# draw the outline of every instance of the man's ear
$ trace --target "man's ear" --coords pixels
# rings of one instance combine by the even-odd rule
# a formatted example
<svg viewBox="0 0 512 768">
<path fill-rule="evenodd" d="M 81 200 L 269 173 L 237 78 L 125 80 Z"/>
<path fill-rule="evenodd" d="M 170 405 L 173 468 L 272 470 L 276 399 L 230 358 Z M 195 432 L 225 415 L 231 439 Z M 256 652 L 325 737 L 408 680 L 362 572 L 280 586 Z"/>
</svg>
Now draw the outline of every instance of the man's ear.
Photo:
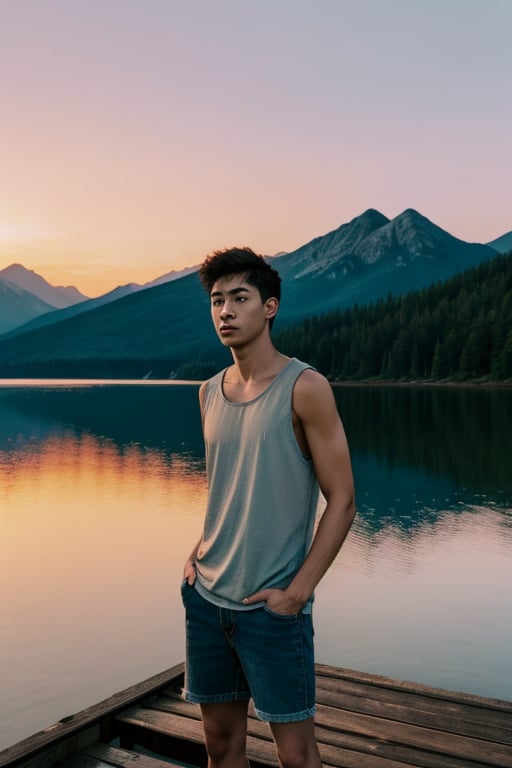
<svg viewBox="0 0 512 768">
<path fill-rule="evenodd" d="M 267 320 L 273 318 L 277 313 L 279 306 L 279 302 L 277 298 L 271 297 L 265 301 L 265 308 Z"/>
</svg>

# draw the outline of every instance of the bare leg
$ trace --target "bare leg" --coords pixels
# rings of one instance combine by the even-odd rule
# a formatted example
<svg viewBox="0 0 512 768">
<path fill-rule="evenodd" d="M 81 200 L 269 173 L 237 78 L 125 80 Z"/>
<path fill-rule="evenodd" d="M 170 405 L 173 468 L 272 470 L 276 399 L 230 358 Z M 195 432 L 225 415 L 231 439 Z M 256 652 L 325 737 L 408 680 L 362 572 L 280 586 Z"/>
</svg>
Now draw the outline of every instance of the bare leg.
<svg viewBox="0 0 512 768">
<path fill-rule="evenodd" d="M 315 736 L 313 717 L 301 721 L 286 723 L 270 723 L 277 749 L 280 768 L 321 768 L 321 761 Z"/>
<path fill-rule="evenodd" d="M 231 701 L 201 705 L 202 718 L 208 755 L 208 768 L 249 768 L 246 754 L 247 717 L 248 701 Z"/>
</svg>

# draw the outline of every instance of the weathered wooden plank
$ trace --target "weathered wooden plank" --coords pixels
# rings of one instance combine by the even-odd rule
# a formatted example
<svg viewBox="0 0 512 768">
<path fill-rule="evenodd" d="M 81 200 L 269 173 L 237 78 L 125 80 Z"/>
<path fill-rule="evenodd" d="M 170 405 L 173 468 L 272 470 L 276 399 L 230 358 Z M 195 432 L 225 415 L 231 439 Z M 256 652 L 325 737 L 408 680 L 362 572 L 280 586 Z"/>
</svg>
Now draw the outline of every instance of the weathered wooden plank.
<svg viewBox="0 0 512 768">
<path fill-rule="evenodd" d="M 182 729 L 174 733 L 156 729 L 148 728 L 134 721 L 130 723 L 120 723 L 120 747 L 134 751 L 134 752 L 160 756 L 164 760 L 170 759 L 196 766 L 207 766 L 207 754 L 203 739 L 195 738 L 189 729 Z"/>
<path fill-rule="evenodd" d="M 334 701 L 334 697 L 339 696 L 341 702 L 344 696 L 354 697 L 353 705 L 357 705 L 357 698 L 401 706 L 413 712 L 433 714 L 461 720 L 468 723 L 480 724 L 484 726 L 493 726 L 503 729 L 508 738 L 512 739 L 512 713 L 501 709 L 488 708 L 485 704 L 486 699 L 480 700 L 476 703 L 468 703 L 451 699 L 442 699 L 428 695 L 428 691 L 423 693 L 376 686 L 366 683 L 358 683 L 340 678 L 320 676 L 317 679 L 317 699 L 325 703 Z"/>
<path fill-rule="evenodd" d="M 77 752 L 71 756 L 59 765 L 59 768 L 109 768 L 109 764 L 104 762 L 100 759 L 86 754 L 83 752 Z"/>
<path fill-rule="evenodd" d="M 204 744 L 204 738 L 202 724 L 200 719 L 194 719 L 156 710 L 146 709 L 142 707 L 136 707 L 120 714 L 118 720 L 125 726 L 135 728 L 133 738 L 137 741 L 139 734 L 138 729 L 145 731 L 154 731 L 159 734 L 197 744 Z M 260 762 L 265 765 L 277 766 L 273 745 L 268 741 L 249 737 L 247 746 L 249 757 Z"/>
<path fill-rule="evenodd" d="M 407 745 L 432 752 L 469 760 L 479 761 L 488 766 L 498 766 L 502 768 L 512 768 L 512 747 L 472 738 L 398 722 L 383 718 L 378 718 L 358 713 L 318 706 L 317 722 L 325 727 L 336 729 L 342 728 L 351 732 L 403 745 Z"/>
<path fill-rule="evenodd" d="M 316 665 L 317 671 L 317 698 L 319 702 L 333 705 L 336 701 L 332 694 L 339 697 L 340 706 L 345 709 L 343 695 L 348 694 L 368 701 L 385 703 L 402 707 L 408 712 L 428 713 L 439 718 L 445 716 L 450 720 L 462 722 L 462 733 L 466 732 L 466 724 L 474 724 L 481 731 L 479 724 L 485 729 L 495 727 L 501 729 L 501 737 L 497 732 L 497 738 L 508 744 L 512 743 L 512 702 L 443 690 L 405 681 L 398 681 L 382 676 L 320 665 Z M 164 690 L 165 695 L 176 695 L 176 686 L 171 690 Z M 351 705 L 358 711 L 356 698 Z M 418 718 L 412 714 L 412 722 L 417 722 Z"/>
<path fill-rule="evenodd" d="M 474 737 L 503 744 L 512 745 L 512 728 L 506 726 L 512 725 L 512 717 L 501 714 L 501 725 L 496 725 L 492 722 L 487 722 L 482 714 L 477 720 L 471 720 L 472 712 L 467 717 L 464 709 L 456 708 L 450 713 L 444 712 L 438 713 L 433 705 L 427 709 L 417 709 L 409 700 L 397 703 L 374 699 L 370 691 L 367 698 L 330 690 L 323 690 L 318 693 L 317 703 L 343 710 L 385 718 L 400 722 L 427 727 L 460 735 Z"/>
<path fill-rule="evenodd" d="M 49 749 L 60 755 L 60 760 L 64 759 L 79 747 L 74 745 L 88 746 L 84 742 L 92 743 L 85 734 L 89 733 L 89 727 L 98 723 L 104 718 L 170 685 L 173 680 L 179 680 L 183 673 L 182 663 L 115 694 L 101 702 L 78 713 L 67 717 L 55 724 L 0 752 L 0 768 L 7 765 L 11 768 L 29 768 L 34 765 L 46 767 L 52 764 L 45 757 L 38 758 L 44 751 Z M 96 740 L 100 737 L 94 732 L 90 738 Z M 72 740 L 76 736 L 77 741 Z"/>
<path fill-rule="evenodd" d="M 327 747 L 336 747 L 343 750 L 344 755 L 351 753 L 357 754 L 357 759 L 351 754 L 349 761 L 361 766 L 363 759 L 368 762 L 363 756 L 370 755 L 391 761 L 397 761 L 402 765 L 413 766 L 417 768 L 481 768 L 482 762 L 468 762 L 467 758 L 462 758 L 436 753 L 413 746 L 376 738 L 370 734 L 349 732 L 341 712 L 340 721 L 334 730 L 330 721 L 324 727 L 321 707 L 317 719 L 317 736 L 325 763 L 328 752 L 332 756 Z M 174 694 L 156 697 L 150 707 L 199 721 L 200 717 L 199 707 L 188 704 Z M 252 705 L 250 707 L 251 716 L 248 725 L 248 733 L 258 738 L 271 739 L 271 734 L 268 725 L 255 718 Z M 335 717 L 339 714 L 334 710 Z"/>
<path fill-rule="evenodd" d="M 384 757 L 371 752 L 365 752 L 358 750 L 348 749 L 344 746 L 338 747 L 326 744 L 320 741 L 319 748 L 323 768 L 420 768 L 421 764 L 416 762 L 404 762 L 396 756 L 390 757 Z M 437 768 L 445 768 L 444 764 L 438 763 Z M 459 768 L 468 768 L 465 764 Z M 481 765 L 476 768 L 482 768 Z"/>
<path fill-rule="evenodd" d="M 123 713 L 118 718 L 124 723 L 144 730 L 153 729 L 157 732 L 172 737 L 178 737 L 198 743 L 202 743 L 203 739 L 202 727 L 199 719 L 194 719 L 158 710 L 152 710 L 139 707 Z M 389 757 L 372 754 L 371 748 L 367 753 L 354 750 L 351 745 L 334 745 L 326 742 L 318 744 L 323 765 L 328 768 L 416 768 L 417 764 L 399 761 Z M 249 722 L 247 745 L 247 755 L 252 762 L 267 766 L 278 766 L 275 749 L 268 724 L 252 719 Z M 133 737 L 137 740 L 137 732 Z"/>
<path fill-rule="evenodd" d="M 35 737 L 28 739 L 28 749 L 17 749 L 18 745 L 14 748 L 3 751 L 0 755 L 0 765 L 18 768 L 49 768 L 63 761 L 71 755 L 97 741 L 100 737 L 101 728 L 98 723 L 80 729 L 63 738 L 61 732 L 57 733 L 54 740 L 53 731 L 60 731 L 59 723 L 41 733 L 45 738 L 40 739 Z M 6 756 L 12 753 L 16 756 L 12 763 Z M 34 743 L 38 746 L 33 747 Z"/>
<path fill-rule="evenodd" d="M 482 768 L 482 763 L 436 753 L 409 746 L 383 740 L 377 740 L 369 736 L 333 730 L 316 725 L 316 734 L 318 742 L 327 745 L 344 749 L 350 749 L 359 756 L 370 755 L 396 762 L 401 766 L 407 766 L 413 768 Z"/>
<path fill-rule="evenodd" d="M 152 756 L 148 756 L 143 754 L 105 744 L 99 743 L 88 748 L 82 753 L 83 755 L 101 762 L 101 766 L 113 766 L 116 768 L 172 768 L 179 765 L 171 760 L 162 760 Z"/>
<path fill-rule="evenodd" d="M 163 760 L 139 753 L 113 747 L 103 744 L 99 744 L 95 747 L 75 754 L 59 765 L 59 768 L 183 768 L 183 763 L 178 763 L 169 759 Z"/>
<path fill-rule="evenodd" d="M 500 766 L 506 768 L 511 766 L 512 751 L 505 758 L 497 752 L 475 748 L 478 740 L 464 739 L 455 744 L 449 739 L 444 745 L 439 742 L 439 735 L 425 729 L 415 729 L 414 734 L 397 732 L 396 724 L 384 721 L 355 728 L 353 722 L 348 724 L 347 731 L 331 730 L 328 716 L 324 712 L 323 723 L 317 730 L 322 761 L 325 766 L 352 768 L 481 768 L 485 766 Z M 145 730 L 154 730 L 161 734 L 201 743 L 203 738 L 201 723 L 196 714 L 192 718 L 167 711 L 138 707 L 120 715 L 121 721 Z M 248 728 L 249 733 L 247 750 L 249 758 L 264 765 L 277 766 L 275 751 L 267 724 L 251 719 Z M 184 708 L 191 706 L 181 702 Z M 177 709 L 181 708 L 176 701 Z"/>
<path fill-rule="evenodd" d="M 317 665 L 317 733 L 323 766 L 329 768 L 512 768 L 512 703 L 444 690 L 355 671 Z M 0 753 L 0 768 L 52 768 L 58 763 L 64 763 L 63 768 L 169 768 L 176 759 L 205 766 L 206 757 L 199 707 L 184 702 L 180 696 L 183 668 L 182 664 L 115 695 L 95 706 L 64 719 L 50 728 Z M 270 727 L 256 718 L 250 704 L 248 728 L 248 753 L 253 767 L 278 765 Z M 115 733 L 121 733 L 121 747 L 139 746 L 151 751 L 151 755 L 93 742 L 110 740 Z"/>
<path fill-rule="evenodd" d="M 169 712 L 173 714 L 177 714 L 191 719 L 200 720 L 201 716 L 199 705 L 191 704 L 180 698 L 174 697 L 170 697 L 166 695 L 162 695 L 154 698 L 148 706 L 148 708 Z"/>
<path fill-rule="evenodd" d="M 355 682 L 368 684 L 377 688 L 383 687 L 390 690 L 405 691 L 420 695 L 426 695 L 430 698 L 436 698 L 440 700 L 464 703 L 512 714 L 512 701 L 497 699 L 432 687 L 423 684 L 400 680 L 379 675 L 343 668 L 320 664 L 316 664 L 317 683 L 321 684 L 322 678 L 330 678 L 346 680 L 351 680 Z"/>
<path fill-rule="evenodd" d="M 204 739 L 202 725 L 200 720 L 150 709 L 141 706 L 128 709 L 118 715 L 117 720 L 126 726 L 135 726 L 144 728 L 167 735 L 176 736 L 185 740 L 197 743 L 203 743 Z"/>
</svg>

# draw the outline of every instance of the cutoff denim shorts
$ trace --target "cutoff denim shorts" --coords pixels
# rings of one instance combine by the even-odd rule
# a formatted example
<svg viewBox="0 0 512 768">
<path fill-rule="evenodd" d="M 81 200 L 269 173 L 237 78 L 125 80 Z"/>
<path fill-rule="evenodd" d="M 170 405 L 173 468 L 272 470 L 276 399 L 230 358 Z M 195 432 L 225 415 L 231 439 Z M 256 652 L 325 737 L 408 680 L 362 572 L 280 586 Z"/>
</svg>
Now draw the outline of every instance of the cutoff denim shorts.
<svg viewBox="0 0 512 768">
<path fill-rule="evenodd" d="M 312 617 L 310 613 L 285 616 L 273 613 L 265 607 L 238 611 L 221 608 L 204 599 L 185 579 L 182 584 L 182 596 L 186 614 L 186 654 L 184 699 L 190 703 L 203 704 L 253 699 L 256 715 L 263 720 L 276 723 L 300 721 L 315 715 L 315 680 Z"/>
</svg>

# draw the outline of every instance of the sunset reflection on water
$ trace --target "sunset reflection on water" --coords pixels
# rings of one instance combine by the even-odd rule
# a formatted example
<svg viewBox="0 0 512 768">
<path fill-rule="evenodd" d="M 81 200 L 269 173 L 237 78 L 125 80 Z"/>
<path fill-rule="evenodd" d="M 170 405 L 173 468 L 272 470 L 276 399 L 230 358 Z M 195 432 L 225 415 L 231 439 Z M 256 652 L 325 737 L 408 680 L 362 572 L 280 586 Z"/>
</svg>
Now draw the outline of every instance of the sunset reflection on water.
<svg viewBox="0 0 512 768">
<path fill-rule="evenodd" d="M 8 453 L 0 452 L 0 520 L 2 532 L 0 544 L 0 596 L 3 614 L 0 623 L 0 666 L 2 670 L 0 748 L 102 698 L 182 660 L 184 653 L 179 587 L 184 559 L 199 536 L 206 491 L 202 461 L 182 454 L 166 454 L 134 444 L 121 448 L 111 441 L 84 434 L 77 436 L 70 432 L 18 445 Z"/>
<path fill-rule="evenodd" d="M 0 749 L 184 659 L 183 612 L 179 589 L 184 561 L 200 535 L 207 493 L 196 385 L 69 385 L 63 383 L 0 388 L 0 676 Z M 314 607 L 317 661 L 495 697 L 512 699 L 512 671 L 508 660 L 512 621 L 509 595 L 512 578 L 512 489 L 509 477 L 510 438 L 507 417 L 512 411 L 512 393 L 445 392 L 339 388 L 336 393 L 352 452 L 359 514 L 342 550 L 317 589 Z"/>
</svg>

